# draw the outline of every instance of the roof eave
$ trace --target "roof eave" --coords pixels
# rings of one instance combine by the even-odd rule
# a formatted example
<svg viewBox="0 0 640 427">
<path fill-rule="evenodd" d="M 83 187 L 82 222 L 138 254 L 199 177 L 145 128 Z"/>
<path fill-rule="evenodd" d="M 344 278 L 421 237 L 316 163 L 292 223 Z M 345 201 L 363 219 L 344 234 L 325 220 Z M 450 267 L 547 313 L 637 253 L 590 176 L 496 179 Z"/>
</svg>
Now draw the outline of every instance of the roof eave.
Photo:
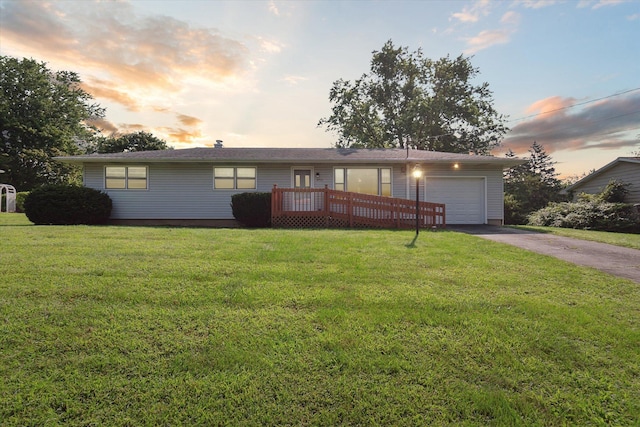
<svg viewBox="0 0 640 427">
<path fill-rule="evenodd" d="M 148 158 L 100 157 L 54 157 L 54 160 L 72 164 L 95 163 L 131 163 L 136 162 L 157 163 L 264 163 L 276 164 L 278 163 L 291 163 L 295 162 L 302 163 L 329 164 L 378 163 L 388 164 L 409 163 L 446 164 L 458 164 L 499 165 L 505 167 L 511 167 L 526 163 L 526 160 L 518 159 L 487 158 L 477 159 L 432 159 L 416 158 L 394 159 L 301 159 L 244 159 L 216 158 Z"/>
<path fill-rule="evenodd" d="M 636 158 L 616 158 L 616 159 L 590 174 L 584 177 L 573 184 L 565 188 L 563 191 L 567 193 L 571 191 L 575 188 L 591 180 L 612 168 L 616 165 L 621 162 L 640 163 L 640 159 Z"/>
</svg>

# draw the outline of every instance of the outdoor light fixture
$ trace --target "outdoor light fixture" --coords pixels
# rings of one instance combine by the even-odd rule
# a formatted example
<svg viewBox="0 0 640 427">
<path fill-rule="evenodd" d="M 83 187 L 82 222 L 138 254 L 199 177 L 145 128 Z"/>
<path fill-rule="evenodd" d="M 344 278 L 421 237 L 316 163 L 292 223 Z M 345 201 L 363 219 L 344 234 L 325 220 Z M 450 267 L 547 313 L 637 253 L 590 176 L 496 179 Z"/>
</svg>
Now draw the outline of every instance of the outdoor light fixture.
<svg viewBox="0 0 640 427">
<path fill-rule="evenodd" d="M 420 165 L 416 164 L 414 168 L 412 173 L 413 175 L 416 179 L 416 237 L 419 233 L 419 183 L 423 173 L 422 168 L 421 170 Z"/>
</svg>

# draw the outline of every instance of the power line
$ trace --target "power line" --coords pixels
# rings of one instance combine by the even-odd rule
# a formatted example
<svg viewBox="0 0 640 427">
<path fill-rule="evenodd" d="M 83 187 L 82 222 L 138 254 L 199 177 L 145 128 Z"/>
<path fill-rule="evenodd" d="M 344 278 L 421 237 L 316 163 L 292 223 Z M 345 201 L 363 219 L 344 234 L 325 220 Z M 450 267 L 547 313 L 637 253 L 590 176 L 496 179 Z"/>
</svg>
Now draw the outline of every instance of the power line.
<svg viewBox="0 0 640 427">
<path fill-rule="evenodd" d="M 546 111 L 531 115 L 515 119 L 509 120 L 508 119 L 507 123 L 524 120 L 542 115 L 547 114 L 580 106 L 610 98 L 626 94 L 632 92 L 640 90 L 640 87 L 632 89 L 603 97 L 587 101 L 570 105 L 568 106 Z"/>
<path fill-rule="evenodd" d="M 569 126 L 552 127 L 546 130 L 546 131 L 535 133 L 535 135 L 528 135 L 526 136 L 534 139 L 546 136 L 547 135 L 560 132 L 569 127 L 573 127 L 573 125 Z M 598 123 L 632 115 L 640 114 L 640 110 L 631 112 L 617 115 L 599 119 L 597 120 L 587 120 L 588 123 Z M 594 131 L 589 133 L 589 135 L 600 135 L 607 132 L 601 131 Z M 630 132 L 635 130 L 637 128 L 631 128 L 621 131 L 617 131 L 614 133 L 625 132 Z"/>
</svg>

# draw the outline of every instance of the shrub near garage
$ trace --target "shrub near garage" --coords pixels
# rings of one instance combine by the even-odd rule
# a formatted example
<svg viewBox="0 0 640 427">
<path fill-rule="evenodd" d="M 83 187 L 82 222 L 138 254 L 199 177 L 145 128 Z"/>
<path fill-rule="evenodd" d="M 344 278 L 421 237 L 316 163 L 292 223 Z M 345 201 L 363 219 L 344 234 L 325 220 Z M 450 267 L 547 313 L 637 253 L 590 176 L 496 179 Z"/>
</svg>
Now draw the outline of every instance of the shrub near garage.
<svg viewBox="0 0 640 427">
<path fill-rule="evenodd" d="M 97 190 L 86 187 L 71 185 L 46 185 L 31 191 L 24 201 L 25 214 L 30 221 L 36 224 L 72 225 L 81 224 L 101 224 L 106 222 L 111 214 L 112 202 L 108 195 Z"/>
</svg>

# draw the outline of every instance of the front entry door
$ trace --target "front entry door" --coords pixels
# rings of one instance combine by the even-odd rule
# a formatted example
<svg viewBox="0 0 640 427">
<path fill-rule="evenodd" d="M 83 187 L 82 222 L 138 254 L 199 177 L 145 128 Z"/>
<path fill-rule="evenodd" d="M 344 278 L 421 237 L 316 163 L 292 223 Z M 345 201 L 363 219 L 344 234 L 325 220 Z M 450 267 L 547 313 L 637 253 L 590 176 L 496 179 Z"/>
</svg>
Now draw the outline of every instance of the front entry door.
<svg viewBox="0 0 640 427">
<path fill-rule="evenodd" d="M 311 188 L 311 171 L 307 169 L 294 169 L 293 173 L 294 175 L 294 188 Z"/>
<path fill-rule="evenodd" d="M 309 211 L 313 210 L 313 198 L 311 192 L 294 192 L 293 209 L 295 211 Z M 311 189 L 311 169 L 293 169 L 293 183 L 295 189 Z"/>
</svg>

